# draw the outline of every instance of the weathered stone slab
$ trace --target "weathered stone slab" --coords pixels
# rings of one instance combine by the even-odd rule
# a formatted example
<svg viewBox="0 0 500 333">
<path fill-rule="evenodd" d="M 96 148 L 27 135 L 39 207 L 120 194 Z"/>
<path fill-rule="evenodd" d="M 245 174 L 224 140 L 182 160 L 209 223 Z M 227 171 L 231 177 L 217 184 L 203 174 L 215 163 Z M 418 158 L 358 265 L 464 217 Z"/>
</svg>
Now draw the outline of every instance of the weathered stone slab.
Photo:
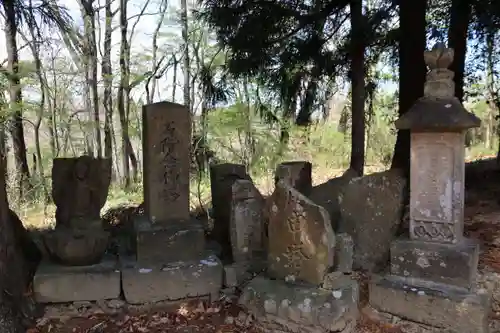
<svg viewBox="0 0 500 333">
<path fill-rule="evenodd" d="M 291 161 L 281 163 L 277 166 L 275 174 L 275 184 L 282 180 L 289 184 L 298 191 L 304 195 L 308 197 L 311 193 L 312 187 L 312 163 L 305 161 Z"/>
<path fill-rule="evenodd" d="M 336 238 L 334 264 L 335 270 L 344 273 L 348 273 L 352 272 L 354 251 L 354 243 L 353 239 L 349 234 L 345 233 L 336 234 Z"/>
<path fill-rule="evenodd" d="M 267 263 L 264 258 L 254 257 L 254 260 L 250 262 L 237 262 L 224 266 L 224 285 L 227 287 L 231 287 L 240 286 L 248 281 L 253 277 L 265 271 L 267 267 Z"/>
<path fill-rule="evenodd" d="M 232 193 L 230 223 L 230 231 L 233 259 L 235 262 L 250 262 L 256 256 L 262 256 L 265 250 L 267 240 L 265 233 L 266 226 L 264 213 L 265 205 L 265 200 L 253 183 L 249 180 L 236 180 L 232 186 Z"/>
<path fill-rule="evenodd" d="M 283 281 L 273 280 L 258 276 L 245 287 L 239 300 L 239 304 L 247 308 L 249 312 L 256 317 L 257 326 L 266 332 L 326 333 L 333 332 L 353 332 L 359 312 L 357 302 L 359 298 L 357 282 L 352 280 L 350 284 L 334 290 L 319 289 L 315 287 L 291 285 Z"/>
<path fill-rule="evenodd" d="M 432 288 L 415 285 L 408 285 L 401 279 L 389 276 L 383 277 L 373 277 L 369 287 L 370 305 L 380 311 L 390 313 L 403 318 L 442 329 L 446 329 L 446 332 L 461 333 L 488 333 L 488 318 L 491 299 L 491 295 L 484 289 L 471 293 L 455 288 L 447 288 L 443 286 Z"/>
<path fill-rule="evenodd" d="M 214 225 L 211 235 L 221 245 L 224 258 L 232 258 L 232 251 L 230 231 L 231 208 L 232 192 L 232 186 L 236 180 L 251 180 L 250 176 L 247 174 L 245 165 L 226 163 L 212 165 L 210 168 L 210 176 Z"/>
<path fill-rule="evenodd" d="M 341 216 L 338 232 L 351 234 L 354 241 L 354 269 L 363 269 L 372 271 L 385 266 L 389 258 L 390 245 L 396 236 L 400 224 L 404 206 L 406 180 L 400 170 L 389 170 L 383 172 L 371 174 L 360 178 L 354 178 L 344 188 L 339 197 Z"/>
<path fill-rule="evenodd" d="M 326 182 L 313 187 L 310 197 L 311 200 L 317 204 L 325 208 L 328 212 L 330 216 L 333 230 L 337 233 L 340 218 L 341 218 L 339 202 L 339 193 L 341 193 L 346 185 L 354 178 L 358 177 L 357 173 L 351 169 L 348 169 L 342 176 L 331 179 Z"/>
<path fill-rule="evenodd" d="M 33 284 L 34 295 L 37 302 L 44 303 L 53 303 L 81 301 L 92 301 L 118 298 L 120 294 L 120 273 L 116 259 L 105 257 L 100 264 L 89 266 L 63 266 L 44 261 L 40 264 L 34 277 Z"/>
<path fill-rule="evenodd" d="M 181 299 L 200 296 L 205 296 L 209 295 L 213 298 L 218 297 L 223 281 L 223 267 L 218 258 L 209 254 L 206 258 L 199 260 L 172 262 L 164 265 L 154 264 L 140 264 L 134 260 L 128 259 L 123 260 L 122 265 L 122 286 L 126 301 L 132 304 L 138 304 Z"/>
<path fill-rule="evenodd" d="M 284 181 L 279 181 L 271 198 L 269 227 L 268 228 L 269 246 L 268 251 L 268 273 L 271 277 L 283 279 L 290 281 L 298 280 L 317 285 L 321 284 L 325 274 L 329 268 L 333 267 L 335 244 L 335 238 L 327 211 L 314 203 Z"/>
<path fill-rule="evenodd" d="M 332 290 L 341 290 L 347 288 L 357 288 L 358 286 L 357 284 L 355 285 L 352 284 L 352 276 L 349 274 L 345 274 L 341 272 L 336 271 L 326 274 L 322 286 L 323 289 Z M 359 295 L 359 291 L 355 291 L 355 295 Z"/>
<path fill-rule="evenodd" d="M 136 233 L 136 248 L 137 260 L 140 262 L 156 262 L 161 264 L 173 261 L 179 261 L 196 259 L 202 257 L 205 250 L 205 238 L 203 226 L 195 220 L 178 222 L 169 224 L 159 223 L 152 223 L 144 216 L 138 216 L 134 222 Z"/>
<path fill-rule="evenodd" d="M 435 133 L 412 133 L 411 142 L 411 184 L 410 213 L 410 238 L 428 241 L 455 243 L 460 241 L 463 237 L 464 170 L 464 156 L 465 152 L 464 145 L 465 132 Z"/>
<path fill-rule="evenodd" d="M 143 106 L 142 114 L 143 122 L 143 162 L 144 206 L 146 214 L 152 222 L 165 222 L 171 220 L 189 220 L 189 176 L 191 161 L 190 151 L 191 145 L 191 116 L 187 106 L 168 102 L 160 102 Z"/>
<path fill-rule="evenodd" d="M 237 263 L 232 264 L 224 266 L 224 287 L 235 287 L 241 285 L 245 280 L 249 279 L 252 275 L 248 272 L 247 267 Z"/>
<path fill-rule="evenodd" d="M 410 277 L 424 279 L 429 279 L 438 283 L 445 283 L 459 287 L 469 289 L 473 286 L 476 279 L 479 254 L 479 245 L 476 241 L 465 239 L 461 242 L 456 244 L 443 244 L 404 239 L 394 241 L 391 245 L 391 274 L 406 277 Z"/>
</svg>

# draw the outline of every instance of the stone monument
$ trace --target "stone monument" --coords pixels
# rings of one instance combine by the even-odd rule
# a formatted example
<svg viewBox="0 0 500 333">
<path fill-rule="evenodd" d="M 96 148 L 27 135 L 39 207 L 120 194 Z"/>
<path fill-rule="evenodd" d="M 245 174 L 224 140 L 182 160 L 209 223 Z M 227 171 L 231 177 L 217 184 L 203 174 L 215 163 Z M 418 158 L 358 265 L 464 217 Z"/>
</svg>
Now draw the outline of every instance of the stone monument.
<svg viewBox="0 0 500 333">
<path fill-rule="evenodd" d="M 111 176 L 111 160 L 94 158 L 87 156 L 82 156 L 78 158 L 60 158 L 54 159 L 52 172 L 52 194 L 56 209 L 56 228 L 45 235 L 43 239 L 50 261 L 42 262 L 34 278 L 34 290 L 36 299 L 40 302 L 62 302 L 107 299 L 119 297 L 120 291 L 120 274 L 117 270 L 116 260 L 112 258 L 104 258 L 108 244 L 109 234 L 103 227 L 99 212 L 106 202 Z"/>
<path fill-rule="evenodd" d="M 290 161 L 281 163 L 277 166 L 275 174 L 275 184 L 280 180 L 284 180 L 290 184 L 297 190 L 306 196 L 310 196 L 312 189 L 312 163 L 305 161 Z"/>
<path fill-rule="evenodd" d="M 253 261 L 261 259 L 265 253 L 265 249 L 267 245 L 267 240 L 265 232 L 266 225 L 264 216 L 265 202 L 264 198 L 251 180 L 236 180 L 232 187 L 232 195 L 230 207 L 231 208 L 230 223 L 230 234 L 233 258 L 234 261 L 246 265 Z"/>
<path fill-rule="evenodd" d="M 232 262 L 232 253 L 230 235 L 230 225 L 232 189 L 233 184 L 238 180 L 251 180 L 250 176 L 247 174 L 246 167 L 240 164 L 226 163 L 221 163 L 210 166 L 210 176 L 212 200 L 212 206 L 214 225 L 211 234 L 211 238 L 217 242 L 222 247 L 222 257 L 225 262 Z"/>
<path fill-rule="evenodd" d="M 454 94 L 453 72 L 447 69 L 453 60 L 453 50 L 439 43 L 430 51 L 425 52 L 424 59 L 429 68 L 423 97 L 416 102 L 413 107 L 396 122 L 397 129 L 411 130 L 410 215 L 410 237 L 394 241 L 391 246 L 390 270 L 389 274 L 372 279 L 370 286 L 370 303 L 375 309 L 452 332 L 488 332 L 487 318 L 489 313 L 490 296 L 485 289 L 476 289 L 476 280 L 479 246 L 476 242 L 463 236 L 465 130 L 480 126 L 480 120 L 465 110 Z"/>
<path fill-rule="evenodd" d="M 357 283 L 341 272 L 331 275 L 334 263 L 335 237 L 327 211 L 322 207 L 315 204 L 284 180 L 280 180 L 276 183 L 276 188 L 270 199 L 268 247 L 268 262 L 267 273 L 259 275 L 246 285 L 239 300 L 240 304 L 244 306 L 256 317 L 257 324 L 264 332 L 308 332 L 312 333 L 333 332 L 353 332 L 358 314 L 357 306 L 359 293 Z"/>
<path fill-rule="evenodd" d="M 189 172 L 191 165 L 190 153 L 191 145 L 191 114 L 185 106 L 168 102 L 161 102 L 143 106 L 144 196 L 145 215 L 137 217 L 134 222 L 136 258 L 122 258 L 122 282 L 124 294 L 127 301 L 134 304 L 173 300 L 189 297 L 209 295 L 217 297 L 222 284 L 222 266 L 217 257 L 206 250 L 204 228 L 198 220 L 190 217 L 189 195 Z"/>
<path fill-rule="evenodd" d="M 265 215 L 266 203 L 264 198 L 255 185 L 251 180 L 239 179 L 232 184 L 232 194 L 230 200 L 230 219 L 229 224 L 233 263 L 224 265 L 225 277 L 225 286 L 230 288 L 240 286 L 255 274 L 260 272 L 265 269 L 267 238 L 267 220 Z"/>
</svg>

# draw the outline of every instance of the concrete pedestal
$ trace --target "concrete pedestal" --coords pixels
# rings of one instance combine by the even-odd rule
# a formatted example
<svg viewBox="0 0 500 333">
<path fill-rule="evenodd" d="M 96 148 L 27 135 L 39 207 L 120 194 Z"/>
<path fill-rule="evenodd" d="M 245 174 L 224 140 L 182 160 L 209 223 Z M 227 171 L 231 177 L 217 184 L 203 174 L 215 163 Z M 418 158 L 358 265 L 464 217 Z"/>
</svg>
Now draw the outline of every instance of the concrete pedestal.
<svg viewBox="0 0 500 333">
<path fill-rule="evenodd" d="M 207 254 L 205 258 L 186 261 L 171 262 L 163 264 L 161 263 L 141 263 L 136 261 L 132 258 L 127 258 L 122 261 L 122 285 L 126 301 L 132 304 L 150 303 L 162 301 L 177 300 L 191 297 L 204 296 L 209 295 L 212 299 L 218 297 L 222 286 L 223 276 L 223 267 L 218 258 L 211 254 Z"/>
<path fill-rule="evenodd" d="M 379 311 L 389 313 L 410 320 L 455 333 L 488 333 L 488 318 L 491 300 L 491 296 L 486 290 L 470 291 L 442 284 L 434 284 L 428 281 L 412 278 L 411 280 L 395 276 L 389 275 L 385 276 L 373 276 L 369 288 L 370 305 Z"/>
<path fill-rule="evenodd" d="M 136 253 L 138 262 L 152 262 L 165 263 L 175 261 L 184 261 L 202 257 L 205 250 L 205 239 L 204 230 L 201 224 L 196 221 L 172 221 L 168 223 L 151 223 L 147 217 L 142 216 L 135 219 L 134 224 L 136 235 Z"/>
<path fill-rule="evenodd" d="M 402 239 L 392 242 L 390 251 L 391 255 L 391 267 L 390 271 L 391 275 L 421 279 L 428 279 L 434 282 L 447 284 L 458 287 L 464 288 L 468 290 L 473 288 L 476 279 L 479 256 L 479 245 L 477 241 L 464 238 L 461 242 L 454 244 L 440 243 L 406 239 Z"/>
<path fill-rule="evenodd" d="M 41 303 L 57 303 L 81 301 L 95 301 L 105 299 L 110 299 L 119 298 L 120 294 L 120 272 L 116 259 L 112 257 L 105 257 L 100 264 L 89 266 L 64 266 L 48 262 L 42 262 L 39 266 L 34 278 L 33 285 L 35 300 Z"/>
<path fill-rule="evenodd" d="M 273 280 L 259 275 L 247 285 L 238 302 L 247 308 L 249 312 L 255 316 L 257 325 L 264 332 L 273 332 L 322 333 L 336 332 L 349 333 L 354 331 L 359 313 L 358 309 L 359 289 L 356 281 L 352 280 L 336 285 L 331 285 L 332 289 L 318 288 L 314 286 L 290 284 L 280 280 Z"/>
</svg>

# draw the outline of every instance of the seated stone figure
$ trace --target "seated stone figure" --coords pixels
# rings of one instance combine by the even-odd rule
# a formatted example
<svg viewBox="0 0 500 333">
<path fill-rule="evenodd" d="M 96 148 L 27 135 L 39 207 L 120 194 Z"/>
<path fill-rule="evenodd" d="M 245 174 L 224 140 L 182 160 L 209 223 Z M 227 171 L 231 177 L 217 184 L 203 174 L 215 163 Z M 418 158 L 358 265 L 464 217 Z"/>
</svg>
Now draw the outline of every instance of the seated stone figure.
<svg viewBox="0 0 500 333">
<path fill-rule="evenodd" d="M 53 260 L 65 265 L 91 265 L 100 262 L 108 246 L 109 233 L 103 229 L 102 221 L 100 217 L 100 210 L 104 205 L 107 197 L 111 176 L 111 159 L 92 158 L 88 156 L 82 156 L 78 158 L 60 158 L 54 159 L 52 174 L 52 194 L 56 208 L 56 228 L 44 237 L 44 244 Z"/>
</svg>

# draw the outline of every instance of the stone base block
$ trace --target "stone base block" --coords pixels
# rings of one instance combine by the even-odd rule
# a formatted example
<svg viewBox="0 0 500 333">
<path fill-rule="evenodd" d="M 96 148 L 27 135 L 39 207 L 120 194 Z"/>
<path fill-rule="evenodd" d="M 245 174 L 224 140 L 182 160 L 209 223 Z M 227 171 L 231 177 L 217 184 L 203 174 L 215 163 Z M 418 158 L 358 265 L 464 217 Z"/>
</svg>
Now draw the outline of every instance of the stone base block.
<svg viewBox="0 0 500 333">
<path fill-rule="evenodd" d="M 119 298 L 120 294 L 120 272 L 115 258 L 104 258 L 100 264 L 89 266 L 63 266 L 49 262 L 41 262 L 33 279 L 33 288 L 36 301 L 42 303 L 56 303 L 80 301 L 95 301 L 99 300 Z"/>
<path fill-rule="evenodd" d="M 426 279 L 467 289 L 472 289 L 476 279 L 479 254 L 479 244 L 473 240 L 465 239 L 461 242 L 456 244 L 445 244 L 405 239 L 394 241 L 391 245 L 391 266 L 390 271 L 392 275 L 422 279 Z"/>
<path fill-rule="evenodd" d="M 132 260 L 123 260 L 122 265 L 122 286 L 127 303 L 135 304 L 152 303 L 162 301 L 177 300 L 191 297 L 204 296 L 209 295 L 213 297 L 218 296 L 223 283 L 223 267 L 218 258 L 212 255 L 207 255 L 206 258 L 199 260 L 173 262 L 168 264 L 150 264 L 146 265 Z"/>
<path fill-rule="evenodd" d="M 490 309 L 491 295 L 485 290 L 481 289 L 476 292 L 470 293 L 452 286 L 448 288 L 443 285 L 435 285 L 431 287 L 432 283 L 421 281 L 417 284 L 415 280 L 409 285 L 404 278 L 387 275 L 383 277 L 377 276 L 373 277 L 369 287 L 369 293 L 370 305 L 377 310 L 395 315 L 405 319 L 421 323 L 455 333 L 488 333 L 488 317 Z"/>
<path fill-rule="evenodd" d="M 245 288 L 239 300 L 239 304 L 245 307 L 255 316 L 257 324 L 263 331 L 271 333 L 280 332 L 312 333 L 341 332 L 346 333 L 353 332 L 356 325 L 356 321 L 359 314 L 358 307 L 359 289 L 356 281 L 352 280 L 349 285 L 345 285 L 338 289 L 330 290 L 322 289 L 312 286 L 289 284 L 280 280 L 272 280 L 262 276 L 256 276 Z"/>
<path fill-rule="evenodd" d="M 202 257 L 205 250 L 205 238 L 203 226 L 195 221 L 182 221 L 160 224 L 161 223 L 153 224 L 146 217 L 142 216 L 137 218 L 134 222 L 136 233 L 136 245 L 137 261 L 141 262 L 164 263 L 176 261 L 183 261 L 196 259 Z"/>
</svg>

